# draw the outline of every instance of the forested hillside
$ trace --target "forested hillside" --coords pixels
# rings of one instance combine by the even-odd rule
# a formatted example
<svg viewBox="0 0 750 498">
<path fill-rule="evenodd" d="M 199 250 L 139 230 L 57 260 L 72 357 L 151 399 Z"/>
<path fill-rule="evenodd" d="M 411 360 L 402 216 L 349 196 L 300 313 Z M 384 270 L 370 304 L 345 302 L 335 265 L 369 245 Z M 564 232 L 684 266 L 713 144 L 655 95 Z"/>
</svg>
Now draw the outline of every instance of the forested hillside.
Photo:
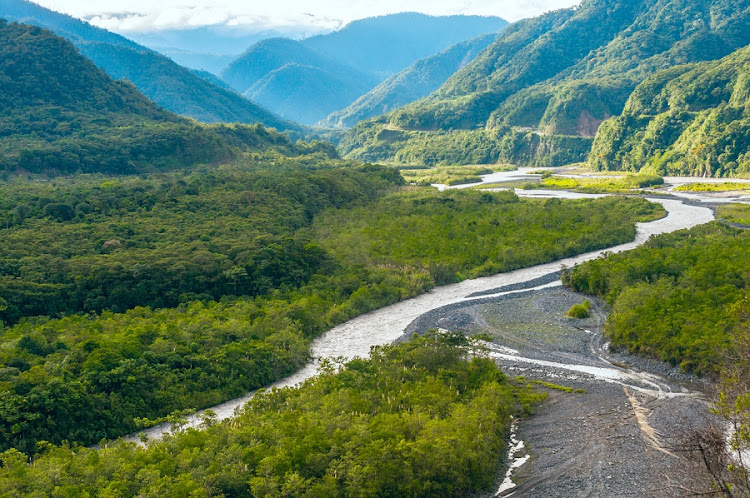
<svg viewBox="0 0 750 498">
<path fill-rule="evenodd" d="M 71 43 L 42 28 L 0 21 L 0 170 L 38 173 L 43 172 L 103 172 L 125 174 L 151 170 L 177 168 L 199 163 L 217 163 L 237 157 L 241 152 L 276 148 L 279 152 L 295 154 L 294 147 L 286 137 L 256 126 L 199 125 L 161 109 L 145 97 L 130 83 L 114 81 L 80 54 Z"/>
<path fill-rule="evenodd" d="M 681 366 L 684 370 L 712 375 L 717 374 L 729 350 L 741 316 L 739 305 L 747 299 L 750 283 L 750 231 L 729 228 L 717 222 L 694 229 L 656 237 L 634 251 L 613 255 L 581 265 L 565 276 L 564 282 L 575 290 L 603 297 L 613 308 L 606 327 L 606 333 L 614 345 Z"/>
<path fill-rule="evenodd" d="M 473 59 L 499 36 L 493 32 L 455 45 L 437 54 L 418 61 L 409 67 L 389 78 L 345 108 L 329 115 L 323 125 L 348 128 L 363 120 L 389 112 L 428 95 L 439 88 L 447 79 Z"/>
<path fill-rule="evenodd" d="M 621 116 L 605 122 L 596 137 L 589 162 L 595 170 L 627 170 L 636 171 L 644 167 L 662 174 L 705 176 L 730 176 L 750 173 L 750 47 L 745 47 L 720 60 L 680 66 L 657 73 L 638 86 L 629 99 Z"/>
<path fill-rule="evenodd" d="M 62 14 L 51 11 L 24 0 L 0 0 L 0 18 L 41 26 L 72 42 L 84 55 L 115 79 L 127 79 L 144 94 L 159 105 L 175 113 L 193 118 L 206 123 L 228 122 L 259 123 L 282 130 L 301 131 L 303 127 L 287 121 L 233 92 L 220 87 L 200 77 L 163 56 L 123 37 Z"/>
<path fill-rule="evenodd" d="M 524 20 L 509 26 L 492 45 L 430 96 L 384 117 L 359 124 L 342 143 L 343 151 L 353 157 L 399 160 L 399 151 L 418 143 L 431 142 L 437 129 L 443 134 L 459 129 L 476 136 L 485 133 L 484 127 L 493 132 L 493 141 L 527 142 L 533 149 L 515 154 L 502 154 L 493 159 L 519 161 L 518 157 L 535 155 L 536 147 L 527 135 L 532 132 L 546 137 L 575 136 L 580 143 L 578 161 L 586 157 L 591 141 L 602 121 L 622 112 L 626 101 L 638 84 L 655 71 L 690 62 L 718 59 L 750 43 L 750 8 L 746 2 L 674 0 L 586 0 L 577 8 L 555 11 L 536 18 Z M 395 137 L 380 134 L 381 130 L 409 132 Z M 542 155 L 555 154 L 559 149 L 553 144 L 545 148 Z"/>
</svg>

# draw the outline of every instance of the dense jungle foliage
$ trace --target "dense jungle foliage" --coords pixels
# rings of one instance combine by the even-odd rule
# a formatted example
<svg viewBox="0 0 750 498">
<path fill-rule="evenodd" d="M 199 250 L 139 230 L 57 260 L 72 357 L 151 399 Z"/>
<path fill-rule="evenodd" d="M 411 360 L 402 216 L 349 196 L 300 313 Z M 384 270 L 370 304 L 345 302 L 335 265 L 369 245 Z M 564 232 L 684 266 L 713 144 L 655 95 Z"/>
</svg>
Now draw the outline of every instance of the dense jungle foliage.
<svg viewBox="0 0 750 498">
<path fill-rule="evenodd" d="M 205 430 L 189 429 L 143 448 L 130 443 L 117 443 L 101 449 L 59 447 L 43 444 L 30 465 L 25 455 L 14 449 L 0 453 L 0 494 L 6 496 L 37 495 L 56 496 L 389 496 L 464 496 L 491 488 L 502 459 L 511 416 L 519 411 L 526 413 L 543 398 L 528 387 L 510 382 L 490 359 L 483 358 L 461 334 L 417 336 L 405 344 L 374 349 L 369 360 L 353 360 L 337 372 L 332 366 L 297 389 L 290 388 L 257 394 L 234 420 L 216 424 L 207 419 Z"/>
<path fill-rule="evenodd" d="M 507 271 L 588 251 L 612 246 L 635 237 L 634 221 L 647 221 L 663 215 L 663 208 L 639 198 L 630 199 L 610 197 L 601 199 L 565 202 L 554 199 L 545 201 L 522 201 L 512 192 L 491 193 L 468 190 L 455 190 L 440 194 L 418 189 L 414 191 L 386 197 L 374 205 L 323 213 L 313 226 L 315 240 L 330 253 L 341 259 L 371 266 L 393 265 L 397 268 L 413 268 L 418 271 L 428 271 L 430 279 L 440 284 Z"/>
<path fill-rule="evenodd" d="M 584 155 L 590 151 L 590 141 L 603 121 L 620 114 L 633 90 L 647 77 L 660 70 L 688 63 L 719 59 L 750 43 L 750 13 L 745 2 L 726 0 L 586 0 L 576 7 L 554 11 L 515 23 L 503 31 L 496 41 L 428 97 L 378 118 L 359 123 L 342 143 L 342 152 L 359 158 L 364 150 L 369 153 L 368 160 L 389 160 L 411 148 L 414 160 L 428 162 L 433 152 L 428 148 L 423 159 L 418 145 L 427 141 L 421 134 L 405 135 L 400 142 L 390 142 L 378 133 L 382 128 L 418 131 L 429 136 L 495 133 L 502 137 L 515 134 L 519 128 L 549 136 L 575 136 L 589 140 Z M 555 152 L 542 149 L 536 163 L 522 162 L 517 164 L 557 164 L 557 160 L 548 160 L 543 157 Z M 732 130 L 717 130 L 716 135 L 732 134 Z M 732 142 L 731 136 L 715 140 Z M 460 163 L 470 163 L 476 160 L 461 159 Z M 446 138 L 434 138 L 444 143 Z"/>
<path fill-rule="evenodd" d="M 380 117 L 372 121 L 362 122 L 356 125 L 351 132 L 343 137 L 339 144 L 340 149 L 350 158 L 366 161 L 392 161 L 398 164 L 429 165 L 459 165 L 509 163 L 529 166 L 552 167 L 585 161 L 591 146 L 592 138 L 560 135 L 543 135 L 531 130 L 512 129 L 508 128 L 494 129 L 447 131 L 417 131 L 394 128 Z"/>
<path fill-rule="evenodd" d="M 750 282 L 750 231 L 735 229 L 716 222 L 693 229 L 655 237 L 639 248 L 622 254 L 615 254 L 577 266 L 563 277 L 564 283 L 578 291 L 603 297 L 613 308 L 605 329 L 606 334 L 615 345 L 677 365 L 688 371 L 712 375 L 717 374 L 730 345 L 739 320 L 739 303 L 747 299 Z"/>
<path fill-rule="evenodd" d="M 750 47 L 745 47 L 718 61 L 696 63 L 662 71 L 648 78 L 636 88 L 627 103 L 622 116 L 606 122 L 597 135 L 589 162 L 594 169 L 639 171 L 643 168 L 663 174 L 702 176 L 750 176 L 750 52 Z"/>
<path fill-rule="evenodd" d="M 661 208 L 639 199 L 605 199 L 590 201 L 521 201 L 512 193 L 455 192 L 441 193 L 419 188 L 384 195 L 404 182 L 396 170 L 378 166 L 342 167 L 339 161 L 322 162 L 317 155 L 294 158 L 272 155 L 257 159 L 254 165 L 209 167 L 140 177 L 87 176 L 42 182 L 16 178 L 1 187 L 0 208 L 4 244 L 0 247 L 0 317 L 7 323 L 0 336 L 0 445 L 31 453 L 40 439 L 55 443 L 67 440 L 88 444 L 137 430 L 134 418 L 161 419 L 176 410 L 205 407 L 262 386 L 294 370 L 307 360 L 309 340 L 331 327 L 359 314 L 417 295 L 438 284 L 539 263 L 633 239 L 635 221 L 662 215 Z"/>
</svg>

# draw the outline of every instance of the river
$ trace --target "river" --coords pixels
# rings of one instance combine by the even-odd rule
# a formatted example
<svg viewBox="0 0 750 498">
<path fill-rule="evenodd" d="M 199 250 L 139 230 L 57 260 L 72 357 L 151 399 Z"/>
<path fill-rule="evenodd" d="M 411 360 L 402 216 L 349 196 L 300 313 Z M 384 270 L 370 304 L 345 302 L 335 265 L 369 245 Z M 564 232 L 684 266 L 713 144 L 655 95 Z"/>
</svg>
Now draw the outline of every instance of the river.
<svg viewBox="0 0 750 498">
<path fill-rule="evenodd" d="M 353 319 L 330 330 L 312 342 L 311 349 L 314 360 L 294 374 L 269 387 L 294 386 L 315 375 L 321 359 L 348 359 L 366 356 L 372 346 L 390 344 L 401 337 L 409 325 L 419 317 L 433 310 L 454 304 L 471 302 L 477 299 L 476 295 L 481 294 L 483 299 L 495 298 L 520 292 L 516 290 L 503 290 L 509 286 L 525 288 L 523 292 L 548 288 L 560 284 L 555 282 L 529 286 L 543 277 L 559 272 L 561 268 L 568 267 L 599 257 L 605 252 L 619 252 L 632 249 L 642 244 L 651 236 L 688 228 L 711 221 L 714 217 L 712 210 L 706 207 L 683 203 L 679 200 L 654 197 L 649 200 L 663 205 L 668 214 L 662 219 L 637 225 L 637 233 L 635 241 L 606 249 L 587 253 L 549 263 L 487 277 L 469 280 L 436 288 L 426 294 L 388 306 Z M 210 408 L 218 420 L 229 418 L 252 397 L 253 393 Z M 600 197 L 593 194 L 579 194 L 563 191 L 519 191 L 518 196 L 538 196 L 574 198 Z M 171 424 L 163 424 L 141 431 L 150 439 L 155 439 L 171 431 Z M 203 410 L 188 417 L 186 427 L 195 427 L 201 424 L 207 410 Z M 134 434 L 124 439 L 139 441 L 139 434 Z M 502 173 L 507 177 L 519 172 Z"/>
</svg>

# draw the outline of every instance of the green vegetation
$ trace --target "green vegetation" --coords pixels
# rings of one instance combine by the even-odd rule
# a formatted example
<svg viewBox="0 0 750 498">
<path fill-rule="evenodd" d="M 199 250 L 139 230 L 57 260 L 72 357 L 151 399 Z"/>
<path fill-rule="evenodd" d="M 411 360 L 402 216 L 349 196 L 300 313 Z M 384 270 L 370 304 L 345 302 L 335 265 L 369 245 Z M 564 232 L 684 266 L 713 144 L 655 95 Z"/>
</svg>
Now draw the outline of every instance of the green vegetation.
<svg viewBox="0 0 750 498">
<path fill-rule="evenodd" d="M 602 259 L 585 263 L 565 274 L 563 280 L 566 285 L 578 291 L 603 297 L 612 307 L 612 312 L 604 331 L 615 345 L 627 347 L 630 351 L 654 357 L 699 374 L 717 374 L 729 347 L 739 319 L 734 309 L 748 294 L 750 287 L 750 232 L 730 228 L 717 221 L 691 230 L 655 237 L 639 248 L 624 254 L 612 254 Z"/>
<path fill-rule="evenodd" d="M 2 15 L 4 19 L 35 25 L 49 30 L 73 43 L 80 52 L 115 80 L 128 80 L 141 92 L 158 105 L 174 113 L 192 118 L 205 123 L 256 123 L 297 134 L 306 133 L 304 127 L 285 120 L 230 90 L 223 88 L 180 66 L 171 59 L 121 36 L 93 26 L 70 16 L 49 10 L 25 0 L 2 0 Z"/>
<path fill-rule="evenodd" d="M 721 444 L 721 448 L 726 452 L 727 442 L 733 458 L 730 465 L 719 467 L 723 472 L 711 476 L 710 480 L 713 485 L 710 490 L 720 489 L 731 491 L 736 496 L 744 496 L 750 493 L 750 482 L 748 481 L 750 466 L 745 458 L 750 447 L 750 296 L 746 295 L 745 299 L 733 310 L 739 318 L 739 323 L 734 331 L 731 350 L 724 363 L 720 379 L 718 400 L 714 404 L 713 411 L 726 422 L 718 427 L 715 440 Z M 732 432 L 727 440 L 726 427 L 731 427 Z M 698 460 L 704 455 L 696 455 Z"/>
<path fill-rule="evenodd" d="M 362 122 L 356 125 L 353 130 L 341 139 L 338 148 L 350 158 L 366 161 L 393 161 L 397 163 L 434 165 L 462 165 L 507 163 L 545 167 L 556 167 L 585 160 L 592 143 L 592 138 L 557 135 L 544 135 L 530 131 L 503 129 L 464 130 L 454 131 L 419 131 L 396 128 L 387 123 L 386 118 L 376 118 L 375 120 Z"/>
<path fill-rule="evenodd" d="M 564 386 L 544 381 L 538 380 L 532 380 L 531 383 L 532 384 L 538 385 L 546 388 L 563 392 L 570 394 L 571 393 L 585 394 L 586 393 L 585 389 L 579 388 L 573 388 L 568 386 Z M 520 381 L 523 381 L 523 378 L 519 378 Z"/>
<path fill-rule="evenodd" d="M 750 225 L 750 205 L 746 204 L 729 204 L 720 206 L 717 210 L 717 217 L 730 222 L 739 223 L 745 225 Z"/>
<path fill-rule="evenodd" d="M 589 193 L 627 193 L 637 189 L 646 188 L 664 184 L 663 178 L 657 175 L 645 174 L 632 174 L 617 178 L 571 178 L 552 176 L 543 176 L 541 183 L 529 183 L 523 187 L 529 189 L 539 188 L 572 190 Z"/>
<path fill-rule="evenodd" d="M 428 95 L 439 88 L 454 73 L 474 58 L 497 38 L 497 33 L 489 33 L 457 44 L 437 54 L 420 60 L 384 81 L 344 109 L 333 113 L 327 118 L 324 124 L 328 126 L 350 128 L 360 121 L 374 117 L 401 107 Z"/>
<path fill-rule="evenodd" d="M 56 444 L 66 440 L 89 444 L 136 430 L 135 418 L 159 419 L 179 410 L 201 408 L 262 386 L 294 370 L 307 359 L 309 341 L 327 329 L 357 315 L 421 293 L 435 285 L 539 263 L 632 240 L 635 222 L 662 215 L 660 208 L 641 199 L 604 199 L 592 201 L 521 201 L 513 193 L 447 192 L 415 188 L 381 197 L 403 182 L 396 169 L 374 166 L 340 168 L 334 159 L 324 163 L 317 154 L 292 158 L 270 153 L 250 165 L 203 168 L 135 178 L 80 177 L 43 182 L 16 179 L 0 188 L 0 216 L 4 243 L 0 247 L 0 318 L 8 325 L 0 334 L 0 445 L 32 453 L 41 439 Z M 55 319 L 46 318 L 74 313 L 78 315 Z"/>
<path fill-rule="evenodd" d="M 10 24 L 0 21 L 0 57 L 7 62 L 0 65 L 0 170 L 36 173 L 102 172 L 120 174 L 128 174 L 183 167 L 201 163 L 219 163 L 240 157 L 245 153 L 274 149 L 283 154 L 296 155 L 314 150 L 297 150 L 286 137 L 257 125 L 199 125 L 162 110 L 143 96 L 130 83 L 114 81 L 77 52 L 70 43 L 41 28 L 19 24 Z M 318 151 L 330 156 L 335 154 L 329 145 L 317 144 Z"/>
<path fill-rule="evenodd" d="M 542 166 L 561 165 L 566 147 L 555 147 L 556 141 L 562 139 L 569 143 L 576 137 L 578 146 L 565 157 L 569 163 L 584 160 L 591 148 L 591 141 L 602 122 L 623 112 L 626 102 L 638 85 L 657 71 L 688 63 L 718 59 L 750 43 L 750 14 L 745 7 L 729 0 L 708 0 L 697 3 L 691 0 L 586 0 L 576 8 L 558 10 L 515 23 L 503 31 L 495 42 L 429 96 L 386 115 L 355 126 L 340 147 L 344 154 L 372 161 L 408 156 L 410 162 L 434 163 L 437 142 L 445 148 L 449 144 L 518 141 L 518 134 L 542 135 L 541 142 L 553 144 L 534 150 L 529 147 L 517 157 L 495 154 L 495 160 Z M 714 158 L 724 153 L 724 145 L 730 145 L 729 162 L 748 147 L 733 126 L 722 128 L 734 118 L 722 112 L 702 125 L 711 137 L 706 152 L 697 162 L 711 158 L 710 170 L 727 176 L 732 169 Z M 477 157 L 460 159 L 474 154 L 472 147 L 460 147 L 453 153 L 452 163 L 477 163 Z M 397 141 L 380 140 L 379 132 L 384 129 L 409 130 Z M 599 138 L 600 149 L 620 147 L 616 134 L 606 133 Z M 610 169 L 621 168 L 615 157 L 606 166 Z M 594 162 L 601 152 L 597 150 L 593 157 Z M 674 157 L 675 169 L 681 161 Z"/>
<path fill-rule="evenodd" d="M 250 169 L 231 166 L 155 176 L 151 178 L 56 180 L 54 184 L 18 181 L 1 187 L 0 217 L 3 221 L 3 243 L 0 249 L 0 296 L 5 304 L 0 312 L 0 320 L 13 324 L 22 317 L 108 310 L 121 312 L 136 306 L 171 307 L 197 299 L 217 300 L 228 295 L 260 296 L 280 287 L 298 287 L 325 266 L 328 257 L 312 241 L 289 238 L 296 230 L 310 223 L 315 215 L 326 208 L 351 206 L 374 199 L 383 190 L 403 182 L 396 171 L 374 167 L 312 171 L 300 168 L 305 158 L 290 160 L 285 168 L 276 157 L 276 165 Z"/>
<path fill-rule="evenodd" d="M 623 115 L 605 123 L 596 138 L 590 159 L 590 165 L 596 170 L 621 170 L 638 171 L 644 167 L 662 174 L 727 177 L 750 175 L 750 108 L 748 104 L 750 91 L 750 47 L 745 47 L 718 61 L 697 63 L 665 70 L 652 75 L 637 87 L 626 104 Z"/>
<path fill-rule="evenodd" d="M 434 184 L 456 185 L 480 182 L 481 180 L 480 176 L 502 171 L 511 171 L 517 169 L 513 166 L 443 166 L 439 167 L 429 168 L 424 167 L 416 168 L 407 167 L 399 168 L 401 174 L 407 182 L 425 186 Z"/>
<path fill-rule="evenodd" d="M 664 215 L 662 207 L 638 198 L 608 198 L 562 202 L 556 199 L 543 201 L 533 200 L 522 201 L 512 192 L 489 193 L 471 190 L 452 190 L 442 193 L 417 189 L 386 197 L 370 206 L 322 213 L 313 226 L 314 240 L 338 259 L 374 266 L 405 270 L 419 274 L 426 272 L 430 279 L 440 284 L 507 271 L 600 248 L 609 247 L 633 238 L 635 234 L 634 220 L 651 220 Z"/>
<path fill-rule="evenodd" d="M 591 304 L 588 300 L 584 300 L 581 304 L 576 304 L 572 306 L 567 313 L 568 317 L 579 319 L 584 319 L 589 317 L 590 315 Z"/>
<path fill-rule="evenodd" d="M 674 189 L 675 191 L 698 192 L 722 192 L 733 191 L 750 190 L 750 183 L 734 182 L 723 182 L 721 183 L 696 183 L 681 185 Z"/>
<path fill-rule="evenodd" d="M 503 456 L 511 415 L 519 411 L 526 413 L 544 397 L 524 387 L 515 387 L 489 359 L 470 354 L 472 344 L 460 334 L 418 336 L 405 344 L 374 349 L 369 360 L 353 360 L 337 373 L 331 366 L 299 388 L 286 388 L 256 395 L 237 418 L 219 425 L 208 419 L 204 430 L 189 429 L 143 448 L 120 442 L 101 449 L 57 447 L 43 444 L 30 465 L 24 455 L 13 449 L 0 454 L 0 494 L 7 495 L 225 496 L 298 495 L 333 496 L 452 496 L 471 494 L 491 488 Z"/>
</svg>

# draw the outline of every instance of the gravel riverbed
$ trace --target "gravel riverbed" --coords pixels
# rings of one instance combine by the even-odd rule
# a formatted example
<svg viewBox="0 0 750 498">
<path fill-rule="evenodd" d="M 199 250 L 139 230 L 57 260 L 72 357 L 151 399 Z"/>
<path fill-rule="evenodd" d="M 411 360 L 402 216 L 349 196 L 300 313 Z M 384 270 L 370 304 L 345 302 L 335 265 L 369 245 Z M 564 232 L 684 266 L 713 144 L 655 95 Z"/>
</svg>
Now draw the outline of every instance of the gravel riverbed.
<svg viewBox="0 0 750 498">
<path fill-rule="evenodd" d="M 517 486 L 500 495 L 558 497 L 681 496 L 677 486 L 690 476 L 681 475 L 681 461 L 670 449 L 692 427 L 697 427 L 709 418 L 707 399 L 708 384 L 659 362 L 646 360 L 624 353 L 611 354 L 601 330 L 608 313 L 602 302 L 589 298 L 593 305 L 590 319 L 578 320 L 564 316 L 568 309 L 587 297 L 560 287 L 552 287 L 443 307 L 421 316 L 407 328 L 407 334 L 421 333 L 431 328 L 461 331 L 468 334 L 484 333 L 491 336 L 490 353 L 508 375 L 548 382 L 586 391 L 569 393 L 543 388 L 550 396 L 531 416 L 518 421 L 517 438 L 523 441 L 531 458 L 513 474 Z M 505 475 L 498 474 L 498 484 Z"/>
</svg>

